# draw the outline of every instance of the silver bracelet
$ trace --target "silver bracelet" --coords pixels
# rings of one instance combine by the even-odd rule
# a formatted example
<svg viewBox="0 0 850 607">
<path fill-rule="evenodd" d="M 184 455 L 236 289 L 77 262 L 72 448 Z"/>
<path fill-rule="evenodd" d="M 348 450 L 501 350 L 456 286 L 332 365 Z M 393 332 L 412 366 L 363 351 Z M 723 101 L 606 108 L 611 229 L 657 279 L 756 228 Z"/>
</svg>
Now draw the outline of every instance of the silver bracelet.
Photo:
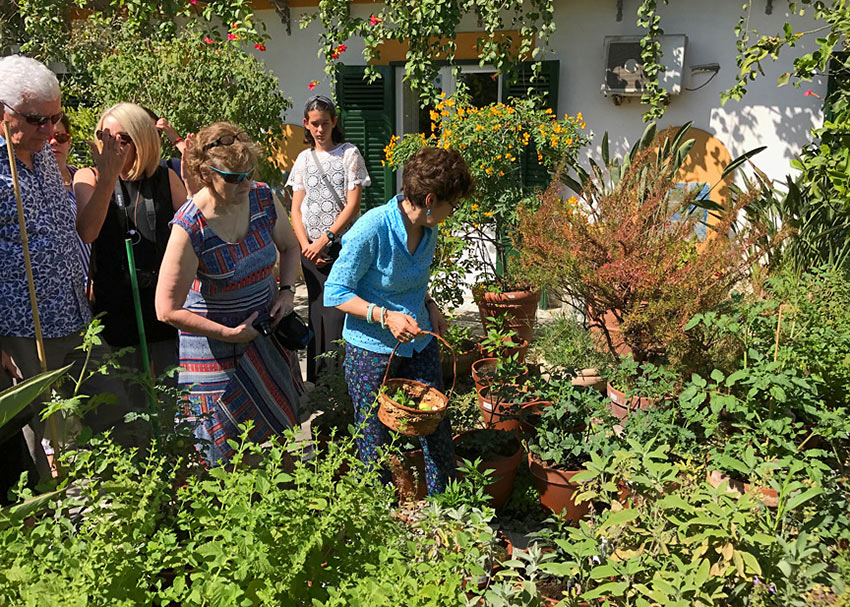
<svg viewBox="0 0 850 607">
<path fill-rule="evenodd" d="M 382 329 L 386 329 L 385 316 L 387 311 L 386 307 L 381 307 L 381 312 L 380 321 Z"/>
<path fill-rule="evenodd" d="M 368 324 L 373 324 L 374 322 L 372 315 L 373 311 L 373 310 L 376 305 L 375 303 L 370 303 L 367 310 L 366 320 Z"/>
</svg>

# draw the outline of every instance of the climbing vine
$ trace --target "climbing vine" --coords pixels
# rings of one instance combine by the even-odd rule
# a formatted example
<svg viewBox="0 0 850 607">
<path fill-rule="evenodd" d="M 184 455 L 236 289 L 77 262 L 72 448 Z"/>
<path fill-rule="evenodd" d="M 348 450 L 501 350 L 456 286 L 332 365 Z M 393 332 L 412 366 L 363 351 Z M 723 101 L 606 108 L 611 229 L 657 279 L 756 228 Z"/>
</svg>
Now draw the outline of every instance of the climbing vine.
<svg viewBox="0 0 850 607">
<path fill-rule="evenodd" d="M 417 0 L 388 0 L 367 17 L 352 16 L 350 9 L 351 0 L 320 0 L 317 10 L 304 16 L 300 27 L 305 28 L 315 21 L 322 23 L 320 55 L 325 58 L 327 74 L 334 79 L 337 63 L 347 49 L 346 42 L 353 36 L 361 38 L 365 44 L 363 58 L 367 64 L 380 58 L 380 46 L 385 41 L 397 41 L 407 45 L 404 69 L 405 79 L 420 96 L 423 104 L 435 101 L 439 92 L 434 83 L 443 61 L 455 66 L 456 48 L 455 38 L 463 17 L 473 16 L 477 21 L 482 34 L 477 50 L 480 64 L 493 66 L 506 76 L 510 76 L 518 62 L 530 59 L 541 60 L 550 36 L 555 29 L 553 0 Z M 364 76 L 372 80 L 378 77 L 377 71 L 370 67 Z M 513 35 L 505 34 L 506 29 L 518 32 Z"/>
<path fill-rule="evenodd" d="M 640 42 L 643 68 L 648 80 L 641 99 L 642 103 L 648 106 L 643 115 L 644 122 L 657 120 L 664 114 L 669 98 L 669 93 L 659 85 L 659 76 L 666 68 L 660 63 L 661 53 L 660 37 L 664 32 L 661 26 L 661 20 L 657 13 L 657 0 L 643 0 L 637 10 L 637 25 L 645 29 L 646 33 Z M 663 0 L 666 5 L 669 0 Z"/>
</svg>

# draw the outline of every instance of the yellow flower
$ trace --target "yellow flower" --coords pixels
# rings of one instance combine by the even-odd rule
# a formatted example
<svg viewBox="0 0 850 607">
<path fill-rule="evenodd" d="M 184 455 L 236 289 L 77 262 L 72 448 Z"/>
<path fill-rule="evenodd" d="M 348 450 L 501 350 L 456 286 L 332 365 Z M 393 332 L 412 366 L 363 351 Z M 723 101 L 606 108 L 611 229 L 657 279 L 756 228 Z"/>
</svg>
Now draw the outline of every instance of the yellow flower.
<svg viewBox="0 0 850 607">
<path fill-rule="evenodd" d="M 449 116 L 450 114 L 451 113 L 447 110 L 443 110 L 440 114 L 445 117 Z"/>
<path fill-rule="evenodd" d="M 470 210 L 473 211 L 473 212 L 478 210 L 479 209 L 479 205 L 476 203 L 475 203 L 470 206 Z"/>
<path fill-rule="evenodd" d="M 487 217 L 491 217 L 495 214 L 494 213 L 493 211 L 488 211 L 483 214 Z"/>
<path fill-rule="evenodd" d="M 439 120 L 439 115 L 436 111 L 432 110 L 430 112 L 430 119 L 434 122 L 440 121 Z"/>
<path fill-rule="evenodd" d="M 504 172 L 503 171 L 499 171 L 498 175 L 501 177 L 502 176 L 504 176 Z"/>
<path fill-rule="evenodd" d="M 475 128 L 476 131 L 480 131 L 485 129 L 484 128 L 481 124 L 477 124 Z"/>
<path fill-rule="evenodd" d="M 494 172 L 494 171 L 491 167 L 487 167 L 484 172 L 488 175 L 492 175 Z"/>
<path fill-rule="evenodd" d="M 453 99 L 448 99 L 445 101 L 445 105 L 451 107 L 455 106 L 455 100 Z"/>
<path fill-rule="evenodd" d="M 552 114 L 553 112 L 551 108 L 546 108 L 545 111 L 546 114 Z"/>
<path fill-rule="evenodd" d="M 446 93 L 443 91 L 441 91 L 440 96 L 439 94 L 440 98 L 444 98 L 446 97 Z"/>
<path fill-rule="evenodd" d="M 576 119 L 579 121 L 583 121 L 582 112 L 578 112 L 576 116 Z"/>
</svg>

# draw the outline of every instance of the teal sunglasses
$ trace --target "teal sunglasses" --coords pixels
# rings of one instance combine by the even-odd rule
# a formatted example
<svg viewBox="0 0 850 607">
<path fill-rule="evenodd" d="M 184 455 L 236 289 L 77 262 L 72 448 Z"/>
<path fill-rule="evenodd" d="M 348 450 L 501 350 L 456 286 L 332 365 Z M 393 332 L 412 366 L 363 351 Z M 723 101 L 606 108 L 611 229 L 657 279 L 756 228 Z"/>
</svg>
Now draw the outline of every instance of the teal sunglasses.
<svg viewBox="0 0 850 607">
<path fill-rule="evenodd" d="M 219 174 L 225 182 L 232 184 L 240 183 L 251 178 L 254 173 L 254 169 L 252 169 L 248 172 L 231 172 L 222 170 L 210 165 L 209 168 Z"/>
</svg>

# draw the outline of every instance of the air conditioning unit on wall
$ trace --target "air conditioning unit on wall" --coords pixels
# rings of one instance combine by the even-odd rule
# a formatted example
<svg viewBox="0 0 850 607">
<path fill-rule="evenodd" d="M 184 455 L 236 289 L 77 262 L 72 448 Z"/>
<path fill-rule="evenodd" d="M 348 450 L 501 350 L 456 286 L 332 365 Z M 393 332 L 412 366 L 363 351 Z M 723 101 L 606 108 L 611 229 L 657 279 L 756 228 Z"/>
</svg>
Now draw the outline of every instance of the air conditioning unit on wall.
<svg viewBox="0 0 850 607">
<path fill-rule="evenodd" d="M 641 56 L 640 36 L 608 36 L 604 38 L 605 58 L 605 72 L 602 93 L 607 96 L 611 95 L 617 97 L 643 95 L 648 79 L 644 71 Z M 686 35 L 664 35 L 659 38 L 662 54 L 659 61 L 667 69 L 659 75 L 659 82 L 662 88 L 672 95 L 680 94 L 682 86 L 682 78 L 687 40 Z"/>
</svg>

